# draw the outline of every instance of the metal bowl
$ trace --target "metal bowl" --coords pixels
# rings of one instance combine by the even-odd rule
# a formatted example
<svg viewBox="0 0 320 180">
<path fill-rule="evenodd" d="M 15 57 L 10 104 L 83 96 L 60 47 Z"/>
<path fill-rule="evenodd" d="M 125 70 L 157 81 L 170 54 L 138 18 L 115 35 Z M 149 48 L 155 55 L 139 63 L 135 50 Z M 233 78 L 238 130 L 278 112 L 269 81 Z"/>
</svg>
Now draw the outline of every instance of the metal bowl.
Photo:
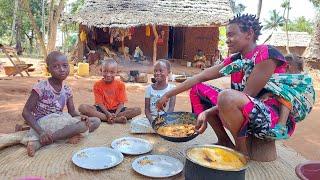
<svg viewBox="0 0 320 180">
<path fill-rule="evenodd" d="M 191 124 L 196 125 L 196 122 L 197 118 L 195 114 L 188 112 L 169 112 L 171 113 L 166 113 L 162 115 L 161 114 L 159 119 L 158 117 L 152 122 L 152 126 L 156 133 L 160 127 L 171 124 Z M 172 142 L 186 142 L 191 140 L 195 138 L 195 137 L 199 135 L 198 133 L 195 133 L 189 136 L 183 137 L 179 137 L 165 136 L 158 133 L 160 137 Z"/>
<path fill-rule="evenodd" d="M 244 180 L 245 178 L 245 170 L 247 169 L 249 161 L 247 157 L 240 153 L 230 148 L 224 147 L 225 146 L 213 145 L 196 145 L 186 150 L 186 154 L 185 171 L 185 176 L 186 180 L 190 179 L 214 179 L 235 180 Z M 244 166 L 238 169 L 223 169 L 208 167 L 199 163 L 199 162 L 194 161 L 193 159 L 189 157 L 188 152 L 196 148 L 219 148 L 233 153 L 238 156 L 240 160 L 244 163 Z"/>
</svg>

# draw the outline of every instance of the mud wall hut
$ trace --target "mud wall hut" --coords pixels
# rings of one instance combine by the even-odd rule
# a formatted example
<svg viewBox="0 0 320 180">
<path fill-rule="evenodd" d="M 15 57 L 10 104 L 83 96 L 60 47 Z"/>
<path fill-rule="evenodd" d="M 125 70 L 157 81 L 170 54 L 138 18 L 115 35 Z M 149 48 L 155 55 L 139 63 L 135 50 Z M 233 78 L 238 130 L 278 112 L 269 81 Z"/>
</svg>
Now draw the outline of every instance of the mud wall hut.
<svg viewBox="0 0 320 180">
<path fill-rule="evenodd" d="M 308 46 L 310 42 L 311 38 L 311 34 L 310 36 L 307 32 L 288 32 L 289 38 L 289 48 L 291 53 L 294 53 L 300 56 L 302 56 L 302 55 Z M 270 40 L 267 41 L 267 44 L 274 46 L 284 54 L 287 54 L 286 48 L 287 42 L 286 32 L 282 31 L 276 31 L 278 32 L 274 32 L 270 39 Z"/>
</svg>

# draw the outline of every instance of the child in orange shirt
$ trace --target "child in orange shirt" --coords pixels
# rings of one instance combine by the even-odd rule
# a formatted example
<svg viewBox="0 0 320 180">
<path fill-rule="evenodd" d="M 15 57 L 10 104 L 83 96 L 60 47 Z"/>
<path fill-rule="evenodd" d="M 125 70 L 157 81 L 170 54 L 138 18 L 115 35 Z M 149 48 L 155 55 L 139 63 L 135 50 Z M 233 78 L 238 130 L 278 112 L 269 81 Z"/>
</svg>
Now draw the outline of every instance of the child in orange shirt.
<svg viewBox="0 0 320 180">
<path fill-rule="evenodd" d="M 141 109 L 137 107 L 135 108 L 128 108 L 124 107 L 124 103 L 127 101 L 127 97 L 125 89 L 125 85 L 122 81 L 114 79 L 117 73 L 118 63 L 113 59 L 108 59 L 102 63 L 101 68 L 101 72 L 104 79 L 97 81 L 94 85 L 93 89 L 95 100 L 95 105 L 89 105 L 83 104 L 79 106 L 79 110 L 81 113 L 90 117 L 97 117 L 104 121 L 105 121 L 111 124 L 114 123 L 126 123 L 128 119 L 130 119 L 141 114 Z"/>
</svg>

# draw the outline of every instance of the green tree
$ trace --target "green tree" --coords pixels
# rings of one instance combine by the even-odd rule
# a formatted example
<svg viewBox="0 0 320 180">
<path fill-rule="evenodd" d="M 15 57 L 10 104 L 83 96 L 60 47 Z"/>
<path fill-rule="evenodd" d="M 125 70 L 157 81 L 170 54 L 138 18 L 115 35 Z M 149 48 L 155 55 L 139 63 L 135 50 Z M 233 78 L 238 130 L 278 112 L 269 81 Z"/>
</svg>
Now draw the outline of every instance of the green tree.
<svg viewBox="0 0 320 180">
<path fill-rule="evenodd" d="M 230 3 L 232 9 L 235 15 L 236 14 L 242 14 L 244 11 L 246 7 L 246 6 L 240 3 L 237 3 L 236 0 L 231 0 Z"/>
<path fill-rule="evenodd" d="M 313 34 L 313 23 L 307 20 L 305 17 L 302 16 L 292 21 L 289 21 L 288 24 L 288 31 L 304 32 L 308 32 L 309 34 Z M 285 31 L 284 27 L 283 30 Z"/>
<path fill-rule="evenodd" d="M 290 53 L 289 44 L 288 26 L 289 18 L 289 13 L 291 8 L 290 5 L 290 0 L 284 0 L 281 5 L 281 6 L 284 10 L 283 13 L 283 17 L 285 21 L 285 25 L 286 39 L 287 39 L 286 44 L 286 50 L 288 54 Z"/>
<path fill-rule="evenodd" d="M 266 30 L 270 30 L 272 31 L 271 33 L 264 42 L 268 41 L 272 36 L 274 31 L 278 30 L 279 28 L 283 27 L 283 26 L 285 22 L 284 18 L 280 14 L 280 13 L 275 10 L 272 10 L 270 14 L 270 15 L 269 19 L 265 21 L 264 29 Z"/>
<path fill-rule="evenodd" d="M 320 61 L 320 0 L 310 0 L 317 9 L 317 15 L 315 23 L 314 33 L 309 46 L 307 48 L 303 55 L 303 57 L 307 58 L 308 59 L 315 59 L 318 61 Z"/>
</svg>

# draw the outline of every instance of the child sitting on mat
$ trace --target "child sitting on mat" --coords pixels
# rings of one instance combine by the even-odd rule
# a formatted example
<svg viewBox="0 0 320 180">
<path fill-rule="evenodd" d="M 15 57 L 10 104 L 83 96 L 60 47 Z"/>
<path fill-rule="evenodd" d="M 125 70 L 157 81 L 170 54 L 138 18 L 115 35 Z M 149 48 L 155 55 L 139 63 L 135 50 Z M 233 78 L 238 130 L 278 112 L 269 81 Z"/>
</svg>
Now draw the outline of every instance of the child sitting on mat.
<svg viewBox="0 0 320 180">
<path fill-rule="evenodd" d="M 91 132 L 98 128 L 100 124 L 100 120 L 97 118 L 89 118 L 86 116 L 80 115 L 80 113 L 75 110 L 72 93 L 71 89 L 63 82 L 69 74 L 69 65 L 66 56 L 57 51 L 53 51 L 47 56 L 46 61 L 51 77 L 45 80 L 42 80 L 33 86 L 31 94 L 26 103 L 23 110 L 22 116 L 31 127 L 30 131 L 27 134 L 22 140 L 21 143 L 27 145 L 27 151 L 29 156 L 34 156 L 35 152 L 41 147 L 53 143 L 54 141 L 68 139 L 70 143 L 78 143 L 81 137 L 80 133 Z M 67 105 L 68 113 L 62 111 Z"/>
<path fill-rule="evenodd" d="M 159 113 L 159 115 L 163 114 L 164 112 L 158 112 L 158 110 L 156 106 L 156 103 L 166 92 L 175 87 L 173 84 L 168 84 L 168 74 L 169 74 L 171 70 L 171 66 L 168 60 L 161 59 L 157 61 L 157 62 L 154 66 L 154 73 L 155 83 L 148 86 L 147 86 L 145 94 L 145 112 L 146 116 L 151 124 L 154 119 L 158 114 Z M 174 96 L 172 97 L 171 97 L 164 110 L 167 112 L 173 112 L 174 110 L 175 103 L 176 97 Z"/>
<path fill-rule="evenodd" d="M 118 66 L 117 62 L 113 59 L 106 59 L 101 65 L 101 71 L 103 78 L 95 83 L 93 89 L 95 100 L 95 105 L 90 105 L 84 104 L 80 105 L 79 110 L 81 113 L 90 117 L 97 117 L 104 121 L 111 124 L 114 123 L 126 123 L 128 119 L 131 119 L 141 114 L 141 109 L 137 107 L 133 108 L 128 108 L 124 107 L 124 104 L 127 100 L 125 85 L 122 81 L 114 79 L 117 73 Z"/>
</svg>

